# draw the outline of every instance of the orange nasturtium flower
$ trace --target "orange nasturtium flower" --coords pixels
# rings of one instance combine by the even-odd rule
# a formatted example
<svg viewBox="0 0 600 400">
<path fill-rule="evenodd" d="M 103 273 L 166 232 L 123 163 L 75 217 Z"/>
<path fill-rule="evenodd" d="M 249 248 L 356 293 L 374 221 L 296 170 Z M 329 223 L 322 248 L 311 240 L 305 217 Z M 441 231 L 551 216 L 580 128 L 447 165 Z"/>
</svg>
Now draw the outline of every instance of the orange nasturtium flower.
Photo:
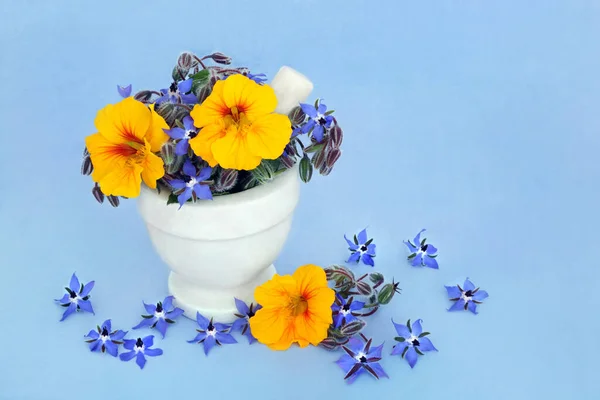
<svg viewBox="0 0 600 400">
<path fill-rule="evenodd" d="M 285 146 L 289 143 L 291 135 L 291 122 L 287 116 L 273 113 L 277 105 L 277 99 L 272 88 L 267 85 L 260 85 L 242 74 L 235 74 L 226 79 L 217 81 L 211 93 L 202 104 L 194 106 L 190 114 L 196 127 L 201 128 L 197 136 L 188 142 L 195 153 L 210 164 L 211 168 L 218 165 L 226 169 L 251 170 L 257 167 L 263 159 L 275 159 L 282 155 Z"/>
<path fill-rule="evenodd" d="M 282 276 L 276 274 L 271 280 L 256 288 L 255 293 L 255 299 L 262 307 L 249 321 L 252 334 L 258 341 L 269 346 L 272 350 L 286 350 L 296 341 L 300 347 L 306 347 L 309 343 L 316 346 L 327 337 L 328 328 L 332 322 L 332 312 L 331 308 L 336 293 L 327 284 L 326 275 L 323 269 L 314 265 L 306 265 L 298 268 L 294 274 Z"/>
<path fill-rule="evenodd" d="M 130 96 L 113 105 L 109 104 L 97 113 L 95 125 L 98 132 L 86 137 L 86 146 L 89 152 L 94 169 L 92 173 L 92 179 L 99 184 L 104 195 L 122 196 L 130 198 L 137 197 L 140 193 L 142 179 L 149 188 L 156 188 L 156 181 L 165 175 L 164 164 L 161 158 L 155 154 L 169 138 L 163 130 L 170 128 L 163 118 L 154 111 L 154 106 L 148 107 Z"/>
</svg>

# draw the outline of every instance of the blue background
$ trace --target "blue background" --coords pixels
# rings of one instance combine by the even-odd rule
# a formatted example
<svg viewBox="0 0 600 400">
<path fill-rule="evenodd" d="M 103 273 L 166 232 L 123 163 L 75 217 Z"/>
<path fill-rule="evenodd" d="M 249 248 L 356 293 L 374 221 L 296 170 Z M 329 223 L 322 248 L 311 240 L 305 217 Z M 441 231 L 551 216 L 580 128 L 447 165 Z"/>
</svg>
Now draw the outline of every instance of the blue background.
<svg viewBox="0 0 600 400">
<path fill-rule="evenodd" d="M 0 298 L 0 398 L 9 399 L 191 398 L 200 396 L 268 399 L 381 398 L 589 399 L 598 398 L 599 319 L 597 234 L 599 194 L 600 100 L 600 3 L 595 1 L 314 1 L 147 1 L 42 1 L 2 0 L 0 15 L 0 132 L 3 144 L 0 160 Z M 350 387 L 342 381 L 343 373 L 334 363 L 338 355 L 316 348 L 273 352 L 260 345 L 227 345 L 204 357 L 201 347 L 185 343 L 195 335 L 193 321 L 181 319 L 156 346 L 164 349 L 164 356 L 149 360 L 145 368 L 87 351 L 82 335 L 106 318 L 124 330 L 139 322 L 143 301 L 158 301 L 166 295 L 167 269 L 153 251 L 132 199 L 117 209 L 97 204 L 90 193 L 92 181 L 78 173 L 85 136 L 94 132 L 93 120 L 98 109 L 118 100 L 115 85 L 133 83 L 134 90 L 166 87 L 178 54 L 187 49 L 203 55 L 217 50 L 234 57 L 234 63 L 273 76 L 281 65 L 291 65 L 316 83 L 312 98 L 319 96 L 334 109 L 345 132 L 344 154 L 331 175 L 304 186 L 292 233 L 276 265 L 284 274 L 307 262 L 325 265 L 342 262 L 348 256 L 343 236 L 367 226 L 377 245 L 376 269 L 400 281 L 404 293 L 370 320 L 366 332 L 389 353 L 395 333 L 389 319 L 421 318 L 439 352 L 421 357 L 414 371 L 399 357 L 385 357 L 381 363 L 392 379 L 377 381 L 365 375 Z M 78 314 L 59 324 L 62 309 L 51 301 L 61 296 L 73 270 L 85 281 L 96 280 L 92 298 L 97 314 Z M 467 276 L 491 294 L 477 315 L 450 312 L 443 284 L 459 283 Z M 440 271 L 408 267 L 402 240 L 413 237 L 423 227 L 439 250 Z M 371 271 L 367 266 L 356 266 L 357 273 Z"/>
</svg>

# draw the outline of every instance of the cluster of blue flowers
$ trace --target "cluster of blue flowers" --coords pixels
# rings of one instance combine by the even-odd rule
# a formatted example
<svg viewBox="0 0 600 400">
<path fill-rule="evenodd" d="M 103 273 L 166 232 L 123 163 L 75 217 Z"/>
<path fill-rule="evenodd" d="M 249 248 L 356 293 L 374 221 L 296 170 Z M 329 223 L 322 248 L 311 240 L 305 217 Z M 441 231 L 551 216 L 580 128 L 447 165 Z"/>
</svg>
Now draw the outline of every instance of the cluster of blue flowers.
<svg viewBox="0 0 600 400">
<path fill-rule="evenodd" d="M 112 321 L 108 319 L 84 336 L 86 342 L 89 346 L 90 351 L 95 352 L 107 353 L 124 361 L 135 359 L 138 366 L 143 369 L 147 361 L 146 357 L 155 357 L 163 354 L 163 350 L 159 348 L 154 348 L 154 335 L 149 335 L 130 339 L 126 339 L 127 331 L 112 328 Z M 256 341 L 249 328 L 249 320 L 261 306 L 249 305 L 238 299 L 234 299 L 238 311 L 235 315 L 237 319 L 231 324 L 221 324 L 208 319 L 199 313 L 195 316 L 199 327 L 197 336 L 187 343 L 202 343 L 206 356 L 214 346 L 237 343 L 231 332 L 238 331 L 248 339 L 249 345 Z M 142 328 L 156 329 L 164 340 L 168 327 L 185 312 L 173 304 L 174 296 L 167 296 L 164 300 L 154 304 L 142 303 L 147 313 L 142 315 L 142 321 L 132 328 L 136 330 Z M 80 284 L 75 272 L 63 297 L 54 301 L 66 308 L 60 321 L 63 321 L 71 315 L 79 311 L 95 314 L 90 301 L 90 293 L 96 283 L 92 281 L 87 284 Z M 119 348 L 121 344 L 126 351 L 119 354 Z"/>
<path fill-rule="evenodd" d="M 377 379 L 388 376 L 379 363 L 382 357 L 383 344 L 376 347 L 371 346 L 372 340 L 359 333 L 352 337 L 341 347 L 345 353 L 340 357 L 336 363 L 346 374 L 344 379 L 349 383 L 354 382 L 360 374 L 367 373 Z M 390 355 L 397 355 L 406 360 L 411 368 L 415 367 L 419 356 L 423 356 L 427 352 L 438 351 L 428 337 L 431 333 L 423 331 L 421 318 L 412 323 L 410 318 L 405 325 L 395 323 L 392 318 L 392 323 L 398 335 L 394 340 L 398 343 L 394 346 Z M 450 301 L 455 302 L 447 311 L 467 310 L 477 315 L 477 307 L 489 294 L 473 284 L 467 277 L 462 285 L 445 286 Z M 426 267 L 438 270 L 437 247 L 427 243 L 427 239 L 420 237 L 426 229 L 422 229 L 412 240 L 407 240 L 403 242 L 409 250 L 408 261 L 414 267 Z M 343 235 L 349 247 L 350 255 L 346 262 L 358 264 L 360 262 L 371 267 L 375 266 L 376 246 L 368 236 L 365 228 L 351 239 Z M 334 326 L 342 331 L 356 321 L 358 316 L 366 316 L 360 313 L 366 304 L 351 297 L 346 299 L 338 295 L 333 306 Z"/>
</svg>

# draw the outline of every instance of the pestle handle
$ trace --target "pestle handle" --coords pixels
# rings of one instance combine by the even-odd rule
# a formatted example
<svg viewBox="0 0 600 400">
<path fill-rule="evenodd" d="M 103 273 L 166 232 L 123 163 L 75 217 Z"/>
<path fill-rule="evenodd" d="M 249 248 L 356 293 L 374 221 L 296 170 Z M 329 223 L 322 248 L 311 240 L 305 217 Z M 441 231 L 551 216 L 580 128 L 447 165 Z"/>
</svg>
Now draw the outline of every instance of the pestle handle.
<svg viewBox="0 0 600 400">
<path fill-rule="evenodd" d="M 287 66 L 282 66 L 269 85 L 274 89 L 278 102 L 275 112 L 286 115 L 296 106 L 300 103 L 306 101 L 313 89 L 313 83 L 305 76 L 292 68 Z"/>
</svg>

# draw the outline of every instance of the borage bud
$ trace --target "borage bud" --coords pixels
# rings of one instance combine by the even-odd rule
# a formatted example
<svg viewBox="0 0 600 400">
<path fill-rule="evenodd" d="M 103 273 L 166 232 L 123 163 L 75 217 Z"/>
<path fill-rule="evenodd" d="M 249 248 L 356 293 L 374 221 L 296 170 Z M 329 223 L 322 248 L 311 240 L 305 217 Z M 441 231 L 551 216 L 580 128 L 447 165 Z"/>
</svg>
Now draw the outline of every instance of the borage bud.
<svg viewBox="0 0 600 400">
<path fill-rule="evenodd" d="M 166 166 L 169 166 L 173 164 L 175 160 L 175 146 L 172 141 L 169 141 L 164 144 L 163 145 L 160 150 L 160 154 L 163 161 Z"/>
<path fill-rule="evenodd" d="M 194 67 L 197 62 L 194 58 L 192 54 L 188 52 L 184 52 L 179 55 L 177 62 L 177 66 L 181 69 L 184 70 L 188 70 Z"/>
<path fill-rule="evenodd" d="M 286 154 L 285 154 L 281 156 L 280 159 L 285 168 L 288 169 L 292 168 L 295 164 L 295 159 Z"/>
<path fill-rule="evenodd" d="M 380 273 L 370 273 L 369 276 L 370 281 L 373 283 L 373 287 L 376 288 L 381 285 L 384 281 L 384 276 Z"/>
<path fill-rule="evenodd" d="M 111 206 L 116 207 L 118 207 L 120 203 L 120 201 L 118 197 L 116 196 L 114 196 L 110 195 L 112 196 L 107 196 L 107 199 L 111 205 Z"/>
<path fill-rule="evenodd" d="M 305 154 L 301 160 L 300 162 L 299 171 L 300 177 L 303 182 L 307 183 L 311 180 L 313 172 L 313 166 L 309 157 Z"/>
<path fill-rule="evenodd" d="M 341 146 L 343 139 L 343 132 L 341 128 L 337 125 L 335 125 L 330 129 L 329 134 L 329 141 L 331 145 L 337 148 Z"/>
<path fill-rule="evenodd" d="M 288 116 L 293 126 L 294 125 L 300 125 L 304 123 L 306 116 L 306 115 L 299 106 L 295 106 L 289 113 Z"/>
<path fill-rule="evenodd" d="M 325 164 L 328 168 L 332 168 L 336 162 L 340 157 L 342 153 L 340 149 L 338 148 L 334 148 L 327 151 L 327 154 L 325 158 Z"/>
<path fill-rule="evenodd" d="M 396 293 L 399 293 L 398 283 L 391 282 L 383 286 L 377 297 L 377 300 L 379 304 L 384 305 L 389 303 L 392 299 Z"/>
<path fill-rule="evenodd" d="M 93 171 L 93 167 L 90 156 L 86 156 L 83 160 L 81 170 L 82 175 L 90 175 Z"/>
<path fill-rule="evenodd" d="M 96 183 L 92 190 L 92 193 L 95 199 L 101 204 L 103 203 L 105 197 L 100 188 L 98 184 Z"/>
<path fill-rule="evenodd" d="M 349 337 L 353 336 L 358 333 L 364 328 L 366 324 L 364 321 L 360 320 L 357 319 L 344 325 L 340 328 L 340 331 L 344 336 Z"/>
<path fill-rule="evenodd" d="M 232 60 L 231 58 L 219 52 L 217 52 L 203 58 L 205 59 L 210 58 L 215 62 L 221 64 L 227 65 L 231 64 Z"/>
<path fill-rule="evenodd" d="M 316 169 L 320 169 L 323 167 L 325 160 L 325 151 L 321 150 L 314 153 L 312 160 L 312 163 Z"/>
<path fill-rule="evenodd" d="M 356 283 L 356 288 L 361 295 L 366 295 L 364 296 L 370 295 L 372 291 L 371 287 L 367 282 L 361 281 Z"/>
<path fill-rule="evenodd" d="M 328 350 L 336 350 L 339 345 L 336 341 L 335 339 L 331 338 L 328 337 L 321 342 L 320 341 L 319 346 L 324 348 Z"/>
<path fill-rule="evenodd" d="M 233 169 L 225 169 L 220 172 L 216 181 L 215 182 L 214 187 L 215 191 L 220 192 L 228 191 L 232 189 L 235 185 L 237 181 L 239 172 Z"/>
<path fill-rule="evenodd" d="M 138 92 L 134 95 L 134 99 L 141 102 L 145 103 L 149 102 L 150 99 L 152 95 L 152 91 L 147 90 L 143 90 Z"/>
</svg>

